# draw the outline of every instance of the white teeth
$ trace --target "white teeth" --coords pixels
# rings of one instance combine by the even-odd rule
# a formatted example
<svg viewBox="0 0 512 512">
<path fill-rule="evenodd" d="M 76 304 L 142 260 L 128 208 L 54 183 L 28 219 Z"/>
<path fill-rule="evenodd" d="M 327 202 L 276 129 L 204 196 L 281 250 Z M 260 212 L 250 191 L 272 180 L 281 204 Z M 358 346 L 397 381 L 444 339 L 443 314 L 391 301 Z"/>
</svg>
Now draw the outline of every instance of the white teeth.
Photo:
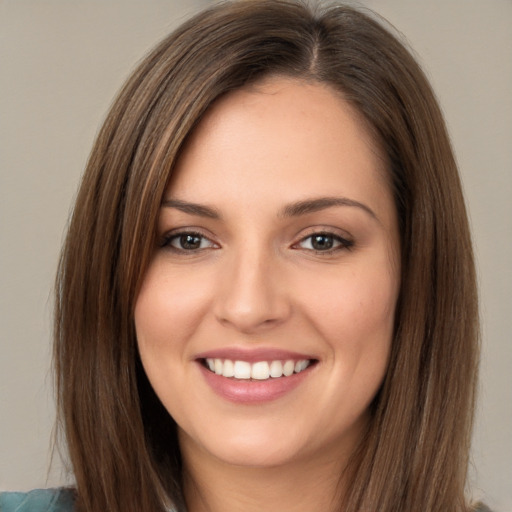
<svg viewBox="0 0 512 512">
<path fill-rule="evenodd" d="M 301 360 L 296 363 L 294 369 L 295 373 L 299 373 L 307 368 L 309 364 L 309 361 L 307 360 Z"/>
<path fill-rule="evenodd" d="M 283 372 L 284 376 L 289 376 L 293 374 L 295 368 L 295 364 L 292 360 L 288 360 L 284 363 L 283 368 Z"/>
<path fill-rule="evenodd" d="M 222 375 L 225 377 L 234 377 L 234 365 L 233 361 L 229 360 L 225 360 L 224 362 Z"/>
<path fill-rule="evenodd" d="M 270 374 L 269 364 L 264 361 L 262 362 L 257 362 L 252 365 L 251 374 L 251 378 L 259 380 L 265 380 L 269 378 Z"/>
<path fill-rule="evenodd" d="M 301 360 L 297 361 L 291 360 L 282 361 L 278 360 L 268 361 L 262 361 L 251 363 L 244 361 L 235 361 L 227 359 L 223 360 L 218 358 L 206 358 L 206 366 L 213 372 L 224 377 L 247 380 L 249 379 L 260 380 L 265 380 L 272 378 L 288 377 L 294 373 L 299 373 L 305 370 L 310 364 L 311 360 Z"/>
<path fill-rule="evenodd" d="M 241 361 L 235 361 L 234 364 L 234 377 L 237 379 L 250 379 L 251 377 L 251 365 L 249 362 Z"/>
<path fill-rule="evenodd" d="M 282 376 L 283 374 L 283 366 L 281 362 L 282 361 L 272 361 L 270 365 L 270 376 L 274 378 L 278 378 Z"/>
</svg>

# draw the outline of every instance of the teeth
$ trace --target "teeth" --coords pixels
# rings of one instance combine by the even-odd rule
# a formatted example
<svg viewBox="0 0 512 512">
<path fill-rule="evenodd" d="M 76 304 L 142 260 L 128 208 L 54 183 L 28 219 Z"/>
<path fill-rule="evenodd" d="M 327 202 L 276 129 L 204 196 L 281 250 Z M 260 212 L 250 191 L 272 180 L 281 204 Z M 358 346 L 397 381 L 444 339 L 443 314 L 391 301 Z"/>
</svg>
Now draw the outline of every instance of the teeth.
<svg viewBox="0 0 512 512">
<path fill-rule="evenodd" d="M 251 372 L 251 378 L 259 380 L 265 380 L 270 377 L 270 373 L 269 364 L 264 361 L 262 362 L 258 362 L 252 365 Z"/>
<path fill-rule="evenodd" d="M 304 370 L 306 369 L 309 364 L 309 361 L 305 360 L 301 360 L 296 363 L 294 369 L 295 373 L 299 373 Z"/>
<path fill-rule="evenodd" d="M 250 380 L 248 379 L 261 380 L 265 380 L 272 378 L 288 377 L 294 373 L 299 373 L 305 370 L 310 364 L 311 360 L 301 360 L 297 361 L 289 360 L 284 361 L 276 360 L 268 362 L 262 361 L 251 363 L 244 361 L 233 361 L 228 359 L 206 358 L 206 364 L 210 371 L 228 378 L 233 377 L 236 379 Z"/>
<path fill-rule="evenodd" d="M 281 361 L 272 361 L 270 365 L 270 376 L 274 378 L 278 378 L 282 376 L 283 374 L 283 366 Z"/>
<path fill-rule="evenodd" d="M 234 377 L 237 379 L 250 379 L 251 377 L 251 364 L 247 362 L 243 361 L 235 361 L 234 364 Z"/>
<path fill-rule="evenodd" d="M 290 360 L 289 360 L 285 362 L 283 366 L 283 372 L 284 376 L 289 376 L 293 374 L 295 366 L 294 362 Z"/>
<path fill-rule="evenodd" d="M 223 366 L 223 370 L 222 375 L 225 377 L 234 377 L 234 363 L 230 360 L 225 360 Z"/>
</svg>

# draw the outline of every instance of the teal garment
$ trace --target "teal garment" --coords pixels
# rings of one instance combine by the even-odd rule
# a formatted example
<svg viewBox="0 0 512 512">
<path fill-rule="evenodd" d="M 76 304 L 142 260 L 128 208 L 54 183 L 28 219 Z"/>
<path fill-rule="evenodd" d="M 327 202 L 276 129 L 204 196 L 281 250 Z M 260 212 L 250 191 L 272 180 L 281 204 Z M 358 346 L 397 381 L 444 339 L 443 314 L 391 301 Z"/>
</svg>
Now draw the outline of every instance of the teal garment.
<svg viewBox="0 0 512 512">
<path fill-rule="evenodd" d="M 66 488 L 55 488 L 53 489 L 38 489 L 27 492 L 0 492 L 0 512 L 73 512 L 76 494 L 74 489 Z M 175 512 L 173 508 L 169 508 L 167 512 Z"/>
<path fill-rule="evenodd" d="M 74 509 L 75 493 L 72 489 L 61 488 L 57 489 L 44 489 L 34 490 L 26 493 L 22 492 L 6 492 L 0 493 L 0 512 L 72 512 Z M 484 505 L 480 503 L 474 512 L 491 512 L 491 510 Z M 170 508 L 168 512 L 173 512 Z"/>
<path fill-rule="evenodd" d="M 43 489 L 33 490 L 29 492 L 4 492 L 0 493 L 0 512 L 72 512 L 74 508 L 74 491 L 71 489 L 59 488 L 57 489 Z"/>
<path fill-rule="evenodd" d="M 487 506 L 482 503 L 479 503 L 477 509 L 476 508 L 475 512 L 493 512 Z"/>
</svg>

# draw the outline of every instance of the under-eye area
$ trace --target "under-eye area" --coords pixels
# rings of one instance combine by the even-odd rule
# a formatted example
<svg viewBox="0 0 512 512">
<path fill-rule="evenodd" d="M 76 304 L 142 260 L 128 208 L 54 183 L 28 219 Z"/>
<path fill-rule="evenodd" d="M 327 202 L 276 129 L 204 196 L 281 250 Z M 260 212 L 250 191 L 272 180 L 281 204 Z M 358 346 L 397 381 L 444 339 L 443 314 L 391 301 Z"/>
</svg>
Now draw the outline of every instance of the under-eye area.
<svg viewBox="0 0 512 512">
<path fill-rule="evenodd" d="M 287 360 L 277 360 L 250 362 L 240 360 L 236 360 L 216 358 L 205 358 L 200 360 L 201 364 L 210 371 L 218 375 L 228 378 L 247 380 L 262 380 L 273 379 L 291 376 L 302 372 L 318 363 L 317 359 Z"/>
</svg>

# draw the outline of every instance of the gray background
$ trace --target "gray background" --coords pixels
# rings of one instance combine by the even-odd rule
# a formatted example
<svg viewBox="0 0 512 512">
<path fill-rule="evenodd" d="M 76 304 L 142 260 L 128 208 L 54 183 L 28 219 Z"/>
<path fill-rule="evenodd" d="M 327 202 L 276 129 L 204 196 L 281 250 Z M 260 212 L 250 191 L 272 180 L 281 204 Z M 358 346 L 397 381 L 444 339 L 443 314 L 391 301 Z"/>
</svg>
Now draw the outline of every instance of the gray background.
<svg viewBox="0 0 512 512">
<path fill-rule="evenodd" d="M 49 445 L 54 413 L 50 367 L 51 291 L 57 259 L 70 207 L 94 137 L 115 92 L 143 53 L 188 15 L 210 2 L 206 0 L 113 0 L 106 2 L 99 0 L 0 0 L 0 403 L 0 489 L 25 489 L 63 484 L 67 480 L 57 458 L 52 470 L 48 473 Z M 471 493 L 483 497 L 499 512 L 512 512 L 512 38 L 512 0 L 368 0 L 360 3 L 379 12 L 404 34 L 429 75 L 445 113 L 461 170 L 475 238 L 481 295 L 483 331 L 482 379 L 473 451 Z"/>
</svg>

